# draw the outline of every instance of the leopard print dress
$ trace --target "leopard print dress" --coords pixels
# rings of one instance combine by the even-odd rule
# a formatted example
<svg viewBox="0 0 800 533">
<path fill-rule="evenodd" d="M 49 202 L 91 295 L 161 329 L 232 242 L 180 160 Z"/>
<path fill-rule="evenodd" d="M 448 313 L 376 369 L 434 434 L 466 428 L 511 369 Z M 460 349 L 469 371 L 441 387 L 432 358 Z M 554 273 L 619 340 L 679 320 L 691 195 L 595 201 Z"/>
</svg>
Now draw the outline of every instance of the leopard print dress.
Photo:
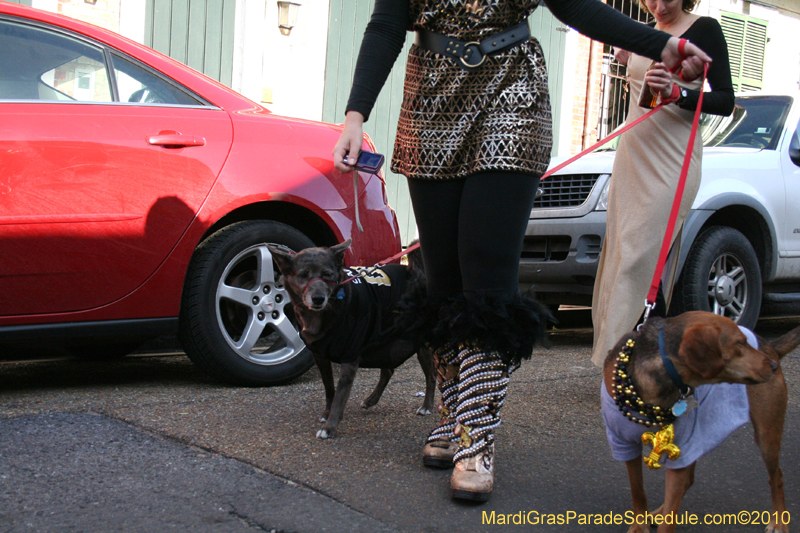
<svg viewBox="0 0 800 533">
<path fill-rule="evenodd" d="M 491 56 L 477 69 L 469 71 L 462 69 L 455 60 L 413 45 L 408 56 L 404 93 L 391 167 L 393 171 L 411 178 L 432 179 L 460 178 L 481 171 L 512 171 L 541 176 L 549 163 L 552 144 L 552 124 L 545 59 L 539 41 L 532 39 Z M 444 34 L 466 41 L 477 41 L 525 20 L 538 5 L 539 0 L 410 0 L 410 31 L 422 29 Z"/>
</svg>

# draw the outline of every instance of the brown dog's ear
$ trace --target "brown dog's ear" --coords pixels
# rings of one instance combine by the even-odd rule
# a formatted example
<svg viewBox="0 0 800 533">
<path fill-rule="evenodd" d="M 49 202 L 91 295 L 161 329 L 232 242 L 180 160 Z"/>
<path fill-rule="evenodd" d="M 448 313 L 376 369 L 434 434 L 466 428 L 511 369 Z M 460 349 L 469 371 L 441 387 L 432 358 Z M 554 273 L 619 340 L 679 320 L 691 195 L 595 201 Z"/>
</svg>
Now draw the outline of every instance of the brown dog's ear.
<svg viewBox="0 0 800 533">
<path fill-rule="evenodd" d="M 329 248 L 334 255 L 336 263 L 339 267 L 344 267 L 344 254 L 351 244 L 352 240 L 348 239 L 342 243 Z"/>
<path fill-rule="evenodd" d="M 680 357 L 687 366 L 705 379 L 711 379 L 724 369 L 724 363 L 719 338 L 720 332 L 719 328 L 709 324 L 695 324 L 685 329 L 679 350 Z"/>
<path fill-rule="evenodd" d="M 292 261 L 293 253 L 287 252 L 275 246 L 267 244 L 267 246 L 281 274 L 288 276 L 293 274 L 294 270 Z"/>
</svg>

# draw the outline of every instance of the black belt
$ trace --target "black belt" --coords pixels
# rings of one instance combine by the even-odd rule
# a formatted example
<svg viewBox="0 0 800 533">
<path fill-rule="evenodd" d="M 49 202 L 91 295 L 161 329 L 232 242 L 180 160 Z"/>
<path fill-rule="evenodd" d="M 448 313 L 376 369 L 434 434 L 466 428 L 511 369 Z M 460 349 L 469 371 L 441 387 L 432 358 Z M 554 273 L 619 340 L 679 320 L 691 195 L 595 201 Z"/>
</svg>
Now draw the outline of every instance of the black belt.
<svg viewBox="0 0 800 533">
<path fill-rule="evenodd" d="M 416 30 L 415 44 L 420 47 L 458 60 L 461 66 L 466 69 L 473 69 L 479 67 L 485 60 L 486 56 L 496 53 L 522 42 L 527 41 L 531 36 L 527 21 L 523 21 L 502 31 L 485 38 L 480 41 L 462 41 L 446 35 L 425 30 Z"/>
</svg>

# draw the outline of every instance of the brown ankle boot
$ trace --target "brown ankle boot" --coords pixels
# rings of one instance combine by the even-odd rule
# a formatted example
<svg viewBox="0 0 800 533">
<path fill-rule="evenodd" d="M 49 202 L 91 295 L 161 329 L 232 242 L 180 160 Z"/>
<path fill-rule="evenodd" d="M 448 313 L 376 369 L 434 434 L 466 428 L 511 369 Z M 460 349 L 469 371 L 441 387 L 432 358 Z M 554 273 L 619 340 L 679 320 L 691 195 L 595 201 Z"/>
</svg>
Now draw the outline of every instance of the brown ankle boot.
<svg viewBox="0 0 800 533">
<path fill-rule="evenodd" d="M 446 405 L 440 405 L 439 409 L 442 416 L 439 426 L 431 432 L 422 453 L 424 466 L 439 468 L 453 468 L 453 458 L 457 450 L 459 445 L 458 441 L 453 442 L 451 439 L 455 438 L 453 431 L 456 423 L 455 418 Z"/>
<path fill-rule="evenodd" d="M 457 398 L 458 367 L 452 364 L 452 360 L 457 356 L 457 352 L 453 346 L 446 346 L 434 352 L 434 360 L 436 368 L 438 385 L 442 399 L 438 409 L 441 416 L 440 423 L 429 435 L 422 453 L 424 466 L 439 468 L 453 468 L 453 457 L 458 448 L 458 442 L 452 442 L 455 437 L 453 430 L 456 424 L 454 409 Z"/>
<path fill-rule="evenodd" d="M 435 440 L 427 443 L 423 449 L 423 463 L 425 466 L 445 469 L 454 467 L 453 459 L 454 455 L 458 448 L 458 442 L 452 442 L 445 440 Z"/>
<path fill-rule="evenodd" d="M 492 492 L 494 479 L 493 468 L 494 445 L 490 445 L 480 453 L 472 457 L 462 459 L 457 462 L 451 477 L 451 485 L 453 498 L 477 501 L 488 501 Z"/>
</svg>

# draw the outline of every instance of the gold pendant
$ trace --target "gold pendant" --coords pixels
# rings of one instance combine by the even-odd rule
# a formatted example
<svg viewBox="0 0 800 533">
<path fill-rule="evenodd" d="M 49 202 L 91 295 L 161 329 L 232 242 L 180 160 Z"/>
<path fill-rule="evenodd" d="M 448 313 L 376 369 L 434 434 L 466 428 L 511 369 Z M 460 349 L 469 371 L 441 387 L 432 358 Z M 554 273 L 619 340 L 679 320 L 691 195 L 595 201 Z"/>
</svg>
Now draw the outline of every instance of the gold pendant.
<svg viewBox="0 0 800 533">
<path fill-rule="evenodd" d="M 673 444 L 674 436 L 674 428 L 672 424 L 668 424 L 660 429 L 657 433 L 647 432 L 642 435 L 642 442 L 646 445 L 652 445 L 653 449 L 647 458 L 643 458 L 649 469 L 658 469 L 662 466 L 659 462 L 662 454 L 667 453 L 670 460 L 676 460 L 680 455 L 680 450 L 677 446 Z"/>
</svg>

